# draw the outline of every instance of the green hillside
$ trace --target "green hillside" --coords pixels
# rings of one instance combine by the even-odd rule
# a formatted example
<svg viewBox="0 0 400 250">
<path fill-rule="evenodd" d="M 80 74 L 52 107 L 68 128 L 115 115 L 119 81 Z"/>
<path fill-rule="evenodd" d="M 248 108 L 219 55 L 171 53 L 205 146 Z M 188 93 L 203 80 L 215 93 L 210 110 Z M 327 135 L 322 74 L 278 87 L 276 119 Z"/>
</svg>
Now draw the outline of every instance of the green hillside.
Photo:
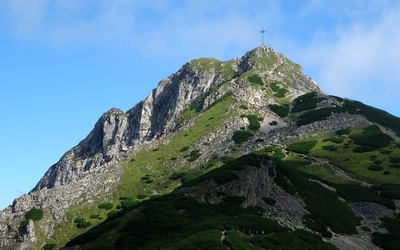
<svg viewBox="0 0 400 250">
<path fill-rule="evenodd" d="M 132 246 L 138 249 L 210 249 L 284 249 L 288 247 L 295 249 L 327 249 L 335 247 L 323 241 L 316 233 L 328 238 L 332 237 L 332 233 L 341 234 L 356 234 L 361 230 L 373 230 L 366 225 L 362 225 L 360 220 L 347 205 L 356 202 L 369 202 L 379 204 L 390 209 L 396 209 L 393 200 L 400 197 L 400 146 L 396 140 L 382 132 L 378 125 L 373 125 L 363 128 L 352 128 L 340 130 L 333 134 L 322 135 L 307 140 L 291 141 L 286 147 L 268 146 L 261 150 L 238 158 L 213 156 L 205 166 L 195 169 L 184 167 L 168 176 L 173 164 L 180 159 L 184 159 L 189 165 L 194 149 L 192 145 L 211 126 L 203 122 L 217 125 L 218 121 L 210 118 L 218 115 L 226 105 L 232 105 L 229 97 L 197 117 L 199 122 L 183 135 L 177 135 L 169 144 L 139 155 L 126 166 L 137 164 L 158 164 L 157 171 L 165 171 L 147 176 L 145 172 L 128 172 L 133 176 L 143 176 L 139 182 L 132 182 L 132 185 L 142 186 L 142 190 L 130 193 L 122 189 L 122 194 L 137 198 L 120 198 L 120 204 L 116 204 L 117 210 L 109 214 L 105 222 L 68 242 L 67 246 L 83 245 L 83 249 L 99 249 L 128 249 Z M 221 185 L 237 179 L 249 166 L 260 166 L 262 157 L 267 157 L 275 162 L 276 166 L 275 182 L 289 194 L 303 198 L 309 214 L 303 217 L 303 221 L 306 228 L 293 230 L 264 215 L 263 207 L 258 206 L 245 208 L 241 206 L 246 198 L 241 196 L 224 196 L 222 202 L 216 204 L 206 200 L 200 201 L 184 192 L 186 188 L 212 181 Z M 373 239 L 376 243 L 386 247 L 383 237 L 390 237 L 396 234 L 400 229 L 388 219 L 384 225 L 391 223 L 391 235 L 374 234 Z M 141 195 L 148 186 L 159 189 L 163 187 L 165 195 Z M 389 116 L 386 121 L 380 118 L 380 124 L 396 124 L 396 118 Z M 274 206 L 276 202 L 273 198 L 264 197 L 266 206 Z M 375 115 L 386 117 L 384 111 Z M 173 192 L 169 195 L 167 185 Z M 139 190 L 131 186 L 129 190 Z M 139 200 L 150 196 L 151 199 Z M 142 168 L 136 167 L 136 171 Z"/>
<path fill-rule="evenodd" d="M 301 67 L 269 48 L 261 47 L 247 53 L 242 59 L 223 62 L 213 58 L 204 58 L 191 61 L 169 79 L 174 86 L 167 90 L 186 105 L 176 105 L 172 108 L 180 108 L 180 112 L 166 111 L 172 117 L 163 117 L 170 130 L 148 131 L 158 135 L 130 148 L 131 140 L 116 156 L 121 178 L 102 183 L 101 189 L 113 190 L 110 194 L 89 199 L 82 195 L 68 205 L 67 215 L 55 223 L 53 207 L 37 207 L 15 216 L 19 235 L 26 235 L 34 228 L 36 239 L 34 249 L 95 249 L 326 249 L 346 248 L 353 244 L 368 248 L 396 249 L 399 244 L 400 226 L 397 207 L 400 199 L 400 119 L 383 111 L 356 101 L 324 94 L 312 80 L 302 74 Z M 123 119 L 133 123 L 139 135 L 148 124 L 158 127 L 161 121 L 149 118 L 149 124 L 134 123 L 148 113 L 156 113 L 169 103 L 160 102 L 155 105 L 151 101 L 134 117 L 135 112 L 123 114 Z M 208 88 L 199 94 L 193 91 L 203 83 Z M 49 234 L 45 223 L 51 223 L 53 232 Z M 121 136 L 133 132 L 127 129 Z M 165 102 L 172 102 L 167 95 Z M 152 98 L 159 100 L 154 92 Z"/>
</svg>

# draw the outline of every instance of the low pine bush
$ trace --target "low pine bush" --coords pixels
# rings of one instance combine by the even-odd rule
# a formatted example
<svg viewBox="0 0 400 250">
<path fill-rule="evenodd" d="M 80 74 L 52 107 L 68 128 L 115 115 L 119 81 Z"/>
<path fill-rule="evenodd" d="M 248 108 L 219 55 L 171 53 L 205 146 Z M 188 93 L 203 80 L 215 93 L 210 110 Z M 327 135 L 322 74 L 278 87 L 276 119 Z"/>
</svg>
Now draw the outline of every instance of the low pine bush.
<svg viewBox="0 0 400 250">
<path fill-rule="evenodd" d="M 261 77 L 260 77 L 256 75 L 251 75 L 253 76 L 248 77 L 248 80 L 252 83 L 258 85 L 264 85 L 264 83 Z"/>
<path fill-rule="evenodd" d="M 378 171 L 383 170 L 383 167 L 380 165 L 373 165 L 367 168 L 370 170 L 373 171 Z"/>
<path fill-rule="evenodd" d="M 38 221 L 42 219 L 43 215 L 43 211 L 42 209 L 32 208 L 25 214 L 25 219 L 22 221 L 21 222 L 19 226 L 19 229 L 22 230 L 28 225 L 29 221 L 30 220 L 34 221 Z"/>
<path fill-rule="evenodd" d="M 103 203 L 99 205 L 98 204 L 98 208 L 106 210 L 109 210 L 113 208 L 113 204 L 109 202 L 105 202 L 107 203 Z"/>
<path fill-rule="evenodd" d="M 316 145 L 318 141 L 316 140 L 312 140 L 308 141 L 304 141 L 296 142 L 292 143 L 287 146 L 287 150 L 292 151 L 297 153 L 306 154 Z"/>
<path fill-rule="evenodd" d="M 232 138 L 236 144 L 240 144 L 247 141 L 247 140 L 253 136 L 253 133 L 246 131 L 235 131 Z"/>
<path fill-rule="evenodd" d="M 288 105 L 282 105 L 284 106 L 273 104 L 271 105 L 269 105 L 269 107 L 271 110 L 272 111 L 276 114 L 281 117 L 287 117 L 289 113 L 289 109 L 290 109 Z"/>
</svg>

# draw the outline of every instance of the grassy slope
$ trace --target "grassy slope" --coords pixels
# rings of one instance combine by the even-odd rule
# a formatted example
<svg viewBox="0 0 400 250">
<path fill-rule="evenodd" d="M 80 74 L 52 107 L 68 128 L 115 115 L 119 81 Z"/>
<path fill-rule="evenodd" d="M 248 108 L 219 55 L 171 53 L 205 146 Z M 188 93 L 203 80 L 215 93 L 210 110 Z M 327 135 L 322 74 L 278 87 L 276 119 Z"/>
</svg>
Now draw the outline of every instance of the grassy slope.
<svg viewBox="0 0 400 250">
<path fill-rule="evenodd" d="M 69 242 L 67 246 L 86 243 L 81 249 L 96 249 L 100 247 L 104 249 L 129 249 L 133 246 L 137 249 L 224 249 L 228 246 L 232 249 L 263 249 L 267 248 L 282 249 L 289 247 L 293 249 L 334 249 L 331 245 L 327 244 L 314 234 L 300 230 L 292 231 L 267 218 L 263 217 L 260 208 L 242 208 L 240 205 L 245 197 L 226 197 L 221 204 L 213 204 L 206 202 L 200 202 L 190 196 L 183 195 L 180 191 L 172 194 L 154 198 L 136 205 L 129 207 L 110 217 L 106 222 Z M 308 181 L 308 177 L 289 164 L 280 163 L 283 172 L 279 171 L 281 175 L 289 179 L 295 186 L 290 188 L 304 193 L 310 184 L 313 189 L 325 193 L 324 197 L 329 197 L 330 202 L 310 203 L 309 206 L 319 212 L 333 209 L 337 215 L 334 220 L 324 219 L 321 225 L 316 225 L 314 229 L 320 229 L 325 225 L 335 226 L 338 231 L 354 232 L 354 225 L 350 225 L 347 229 L 340 226 L 344 221 L 354 220 L 357 224 L 355 217 L 347 212 L 341 213 L 346 208 L 336 209 L 344 205 L 336 199 L 336 195 L 332 192 L 321 187 L 317 184 Z M 223 168 L 236 170 L 244 169 L 251 165 L 259 165 L 261 159 L 257 155 L 265 156 L 270 155 L 279 155 L 279 159 L 283 155 L 278 152 L 272 153 L 272 149 L 260 152 L 239 158 L 223 166 Z M 208 175 L 187 184 L 192 185 L 208 179 L 223 179 L 226 172 L 216 169 L 211 171 Z M 226 237 L 221 243 L 220 239 L 224 230 Z M 316 197 L 308 199 L 316 202 Z M 255 235 L 250 236 L 249 230 Z"/>
<path fill-rule="evenodd" d="M 280 226 L 267 218 L 262 218 L 258 212 L 260 208 L 252 208 L 244 209 L 239 206 L 244 197 L 231 197 L 218 205 L 205 202 L 199 202 L 188 196 L 183 196 L 178 192 L 174 194 L 151 199 L 127 208 L 112 216 L 105 223 L 74 239 L 69 245 L 86 243 L 82 249 L 95 249 L 101 246 L 105 249 L 127 249 L 132 246 L 142 249 L 172 249 L 181 248 L 200 249 L 229 246 L 233 249 L 262 249 L 269 248 L 278 249 L 290 246 L 294 249 L 333 248 L 310 233 L 301 230 L 291 231 Z M 336 176 L 334 172 L 325 173 L 304 171 L 321 166 L 313 166 L 312 161 L 317 153 L 324 149 L 319 148 L 331 142 L 331 140 L 318 140 L 315 146 L 311 148 L 308 159 L 296 153 L 291 153 L 287 156 L 277 147 L 269 147 L 264 150 L 234 160 L 220 168 L 211 171 L 206 175 L 187 184 L 194 185 L 202 181 L 212 179 L 223 179 L 227 172 L 222 169 L 233 169 L 237 171 L 245 168 L 250 165 L 257 166 L 258 155 L 271 157 L 278 163 L 276 183 L 284 188 L 287 192 L 304 198 L 308 209 L 312 213 L 305 217 L 305 224 L 312 230 L 322 232 L 324 236 L 330 237 L 330 232 L 326 230 L 328 226 L 336 233 L 352 234 L 357 232 L 355 228 L 360 222 L 346 204 L 339 200 L 339 196 L 349 201 L 363 201 L 376 202 L 389 207 L 394 204 L 373 190 L 361 187 L 357 182 L 349 181 Z M 314 177 L 335 187 L 338 191 L 334 192 L 309 179 Z M 248 229 L 266 233 L 255 237 L 247 234 Z M 223 230 L 227 230 L 225 239 L 221 244 L 219 240 Z M 334 145 L 347 144 L 346 140 Z"/>
<path fill-rule="evenodd" d="M 151 195 L 150 190 L 154 189 L 159 193 L 164 193 L 172 191 L 179 183 L 170 179 L 171 174 L 178 170 L 182 171 L 189 168 L 191 164 L 187 156 L 194 150 L 199 150 L 192 145 L 205 135 L 210 133 L 214 133 L 221 123 L 230 117 L 235 115 L 235 112 L 228 112 L 228 107 L 235 102 L 232 97 L 228 97 L 223 100 L 218 102 L 195 119 L 195 125 L 188 130 L 170 136 L 168 144 L 159 146 L 158 148 L 151 150 L 143 150 L 136 155 L 134 159 L 124 165 L 125 172 L 123 178 L 119 191 L 119 195 L 127 197 L 135 197 L 140 194 Z M 154 182 L 143 185 L 142 177 L 148 176 Z M 188 110 L 181 116 L 187 116 L 194 117 L 195 110 Z M 189 148 L 186 150 L 181 150 L 184 148 Z"/>
</svg>

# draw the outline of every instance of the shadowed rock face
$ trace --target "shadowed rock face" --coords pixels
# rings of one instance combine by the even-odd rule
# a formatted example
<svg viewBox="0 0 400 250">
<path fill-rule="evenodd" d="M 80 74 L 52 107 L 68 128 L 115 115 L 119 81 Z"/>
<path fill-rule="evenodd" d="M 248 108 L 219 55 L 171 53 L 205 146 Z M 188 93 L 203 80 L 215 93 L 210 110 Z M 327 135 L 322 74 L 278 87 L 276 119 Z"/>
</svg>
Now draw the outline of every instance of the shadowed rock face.
<svg viewBox="0 0 400 250">
<path fill-rule="evenodd" d="M 266 81 L 275 80 L 284 81 L 291 86 L 287 90 L 289 99 L 310 91 L 321 91 L 313 80 L 302 73 L 300 66 L 291 62 L 282 55 L 268 47 L 259 47 L 245 54 L 242 58 L 223 62 L 210 58 L 194 60 L 186 64 L 176 73 L 161 81 L 148 97 L 126 112 L 115 108 L 111 109 L 102 115 L 88 136 L 77 145 L 65 153 L 56 164 L 50 167 L 42 178 L 29 194 L 17 198 L 12 206 L 0 212 L 0 249 L 15 249 L 16 244 L 22 249 L 33 245 L 36 240 L 34 228 L 30 228 L 29 235 L 21 238 L 24 244 L 17 243 L 18 227 L 19 221 L 14 221 L 15 217 L 20 216 L 33 207 L 39 207 L 51 211 L 53 217 L 47 220 L 43 227 L 50 237 L 54 232 L 54 225 L 64 220 L 68 211 L 69 207 L 98 198 L 112 195 L 118 187 L 122 173 L 120 162 L 139 150 L 147 144 L 157 141 L 167 134 L 180 129 L 182 125 L 178 118 L 187 108 L 203 99 L 201 109 L 205 110 L 215 101 L 228 92 L 233 93 L 234 98 L 239 102 L 247 102 L 261 110 L 265 110 L 267 101 L 263 99 L 265 95 L 257 89 L 253 90 L 245 87 L 248 78 L 247 71 L 252 70 L 259 75 Z M 247 193 L 247 205 L 254 205 L 259 203 L 261 198 L 267 196 L 276 189 L 271 181 L 267 186 L 263 186 L 264 179 L 268 177 L 262 167 L 258 172 L 254 172 L 244 175 L 248 180 L 229 187 L 232 193 Z M 231 137 L 230 133 L 225 131 L 219 134 L 225 136 L 220 141 L 221 145 L 213 145 L 214 149 L 227 148 L 221 143 L 226 143 L 226 138 Z M 216 88 L 226 82 L 230 85 Z M 256 182 L 256 186 L 249 185 Z"/>
</svg>

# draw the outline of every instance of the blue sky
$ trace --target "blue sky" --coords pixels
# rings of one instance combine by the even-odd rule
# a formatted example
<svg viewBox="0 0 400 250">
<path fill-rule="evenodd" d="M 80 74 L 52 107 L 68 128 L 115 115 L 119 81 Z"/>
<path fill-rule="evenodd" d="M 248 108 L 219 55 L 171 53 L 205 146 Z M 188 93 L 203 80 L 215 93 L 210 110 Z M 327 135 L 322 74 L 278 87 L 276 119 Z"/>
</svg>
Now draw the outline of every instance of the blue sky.
<svg viewBox="0 0 400 250">
<path fill-rule="evenodd" d="M 276 0 L 213 0 L 191 1 L 153 0 L 67 0 L 63 1 L 45 0 L 1 0 L 0 5 L 0 113 L 2 117 L 0 124 L 0 208 L 6 207 L 17 197 L 30 191 L 51 165 L 57 162 L 64 152 L 77 144 L 90 132 L 98 118 L 110 108 L 116 107 L 125 111 L 147 96 L 160 80 L 177 71 L 186 62 L 197 57 L 213 57 L 224 60 L 238 57 L 261 44 L 261 28 L 265 28 L 265 43 L 303 66 L 305 73 L 317 81 L 324 92 L 361 101 L 400 116 L 400 99 L 397 92 L 400 81 L 400 2 L 387 0 L 306 0 L 302 1 Z"/>
</svg>

